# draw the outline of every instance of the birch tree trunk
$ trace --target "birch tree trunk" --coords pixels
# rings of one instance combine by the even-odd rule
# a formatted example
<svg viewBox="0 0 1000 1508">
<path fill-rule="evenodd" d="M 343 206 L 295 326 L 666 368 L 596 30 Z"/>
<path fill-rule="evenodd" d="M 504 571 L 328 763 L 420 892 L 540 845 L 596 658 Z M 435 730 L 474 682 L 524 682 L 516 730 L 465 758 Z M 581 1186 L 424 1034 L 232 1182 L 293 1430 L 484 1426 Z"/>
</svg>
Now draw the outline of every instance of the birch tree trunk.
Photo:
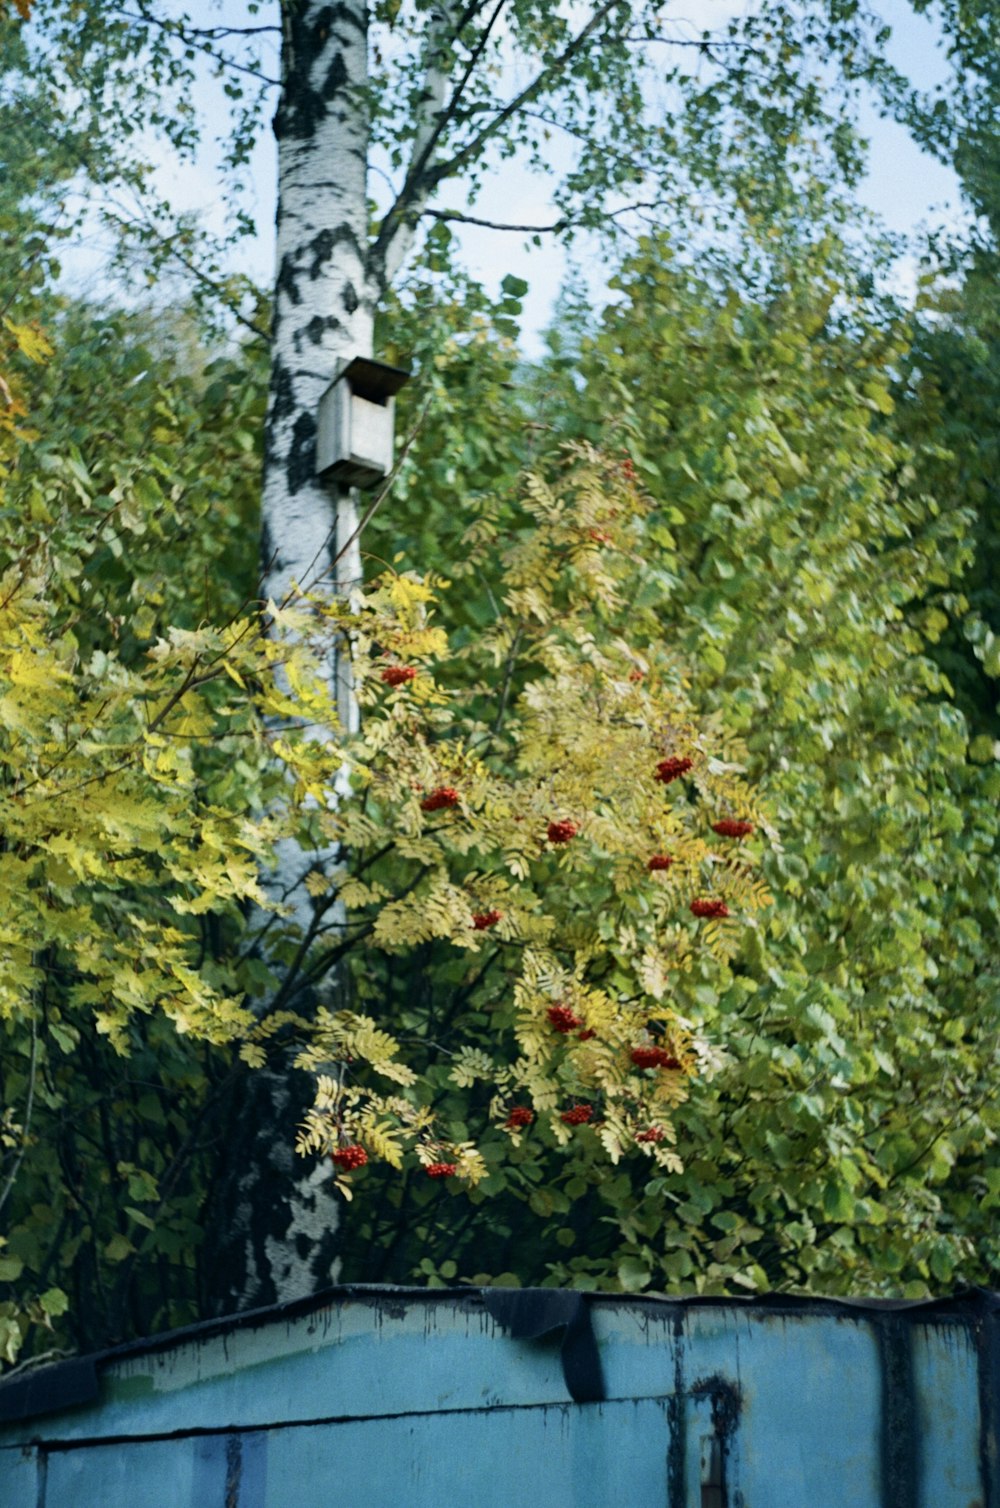
<svg viewBox="0 0 1000 1508">
<path fill-rule="evenodd" d="M 367 165 L 369 126 L 363 94 L 367 75 L 367 14 L 365 0 L 288 0 L 284 15 L 282 98 L 273 124 L 278 144 L 277 268 L 273 317 L 271 382 L 266 423 L 261 542 L 264 596 L 279 603 L 298 587 L 342 591 L 361 574 L 356 528 L 356 499 L 315 475 L 317 406 L 341 359 L 372 354 L 374 302 L 367 272 Z M 214 1205 L 209 1260 L 213 1307 L 224 1312 L 302 1297 L 334 1281 L 338 1203 L 329 1190 L 329 1168 L 319 1165 L 310 1170 L 294 1152 L 295 1130 L 312 1098 L 313 1084 L 304 1074 L 276 1069 L 243 1076 L 232 1108 L 225 1178 Z M 304 851 L 292 840 L 282 844 L 267 884 L 305 932 L 313 916 L 304 875 L 333 856 Z M 342 724 L 356 726 L 356 711 L 348 679 L 331 663 Z"/>
</svg>

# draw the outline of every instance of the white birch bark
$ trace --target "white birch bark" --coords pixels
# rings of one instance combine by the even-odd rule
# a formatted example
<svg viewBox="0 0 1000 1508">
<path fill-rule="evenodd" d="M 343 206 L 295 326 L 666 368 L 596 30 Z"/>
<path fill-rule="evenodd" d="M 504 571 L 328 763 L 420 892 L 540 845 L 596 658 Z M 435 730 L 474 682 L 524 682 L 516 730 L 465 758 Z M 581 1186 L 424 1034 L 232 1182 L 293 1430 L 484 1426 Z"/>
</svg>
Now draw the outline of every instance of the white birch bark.
<svg viewBox="0 0 1000 1508">
<path fill-rule="evenodd" d="M 288 7 L 284 18 L 283 95 L 275 121 L 279 166 L 276 276 L 262 502 L 262 559 L 264 594 L 280 604 L 295 588 L 340 592 L 361 577 L 358 540 L 344 549 L 356 529 L 356 504 L 351 493 L 315 475 L 316 416 L 320 399 L 341 360 L 372 353 L 374 306 L 367 273 L 367 164 L 370 128 L 362 93 L 367 80 L 367 13 L 365 0 L 299 0 Z M 305 931 L 312 912 L 301 880 L 322 856 L 303 854 L 293 842 L 282 845 L 270 884 Z M 349 731 L 356 727 L 358 714 L 344 667 L 331 666 L 342 723 Z"/>
<path fill-rule="evenodd" d="M 356 529 L 356 504 L 350 492 L 320 480 L 315 473 L 316 418 L 319 401 L 343 358 L 372 354 L 374 303 L 367 273 L 367 165 L 369 129 L 363 90 L 367 77 L 367 14 L 365 0 L 288 0 L 284 12 L 283 92 L 275 123 L 279 161 L 276 274 L 270 392 L 266 424 L 261 543 L 264 595 L 280 604 L 298 587 L 333 592 L 345 590 L 361 576 L 359 543 L 343 548 Z M 302 1297 L 336 1280 L 335 1239 L 340 1205 L 330 1191 L 329 1169 L 320 1165 L 305 1173 L 291 1148 L 309 1096 L 303 1076 L 267 1070 L 254 1075 L 237 1110 L 227 1187 L 220 1202 L 220 1230 L 215 1233 L 216 1301 L 220 1309 L 243 1309 Z M 291 918 L 306 932 L 312 918 L 312 904 L 302 881 L 308 871 L 336 855 L 305 852 L 291 839 L 280 846 L 266 888 L 291 907 Z M 345 665 L 331 664 L 343 727 L 355 728 L 358 716 Z"/>
</svg>

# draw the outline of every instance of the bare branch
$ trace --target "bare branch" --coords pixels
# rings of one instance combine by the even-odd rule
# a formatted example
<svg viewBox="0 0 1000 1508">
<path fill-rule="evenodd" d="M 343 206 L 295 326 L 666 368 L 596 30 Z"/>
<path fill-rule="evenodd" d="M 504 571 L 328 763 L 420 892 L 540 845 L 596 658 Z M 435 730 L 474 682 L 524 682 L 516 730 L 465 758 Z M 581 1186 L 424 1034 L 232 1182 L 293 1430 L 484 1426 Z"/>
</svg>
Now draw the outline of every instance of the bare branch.
<svg viewBox="0 0 1000 1508">
<path fill-rule="evenodd" d="M 542 234 L 558 234 L 570 229 L 588 224 L 589 217 L 584 214 L 574 217 L 567 215 L 547 225 L 533 224 L 522 224 L 499 222 L 474 216 L 458 211 L 428 208 L 422 211 L 422 217 L 446 221 L 455 221 L 503 232 Z M 654 211 L 662 208 L 667 201 L 660 199 L 645 201 L 635 201 L 615 209 L 602 212 L 601 220 L 616 220 L 628 215 L 642 211 Z"/>
<path fill-rule="evenodd" d="M 730 49 L 739 49 L 760 55 L 760 49 L 752 42 L 735 39 L 717 39 L 709 34 L 699 39 L 685 39 L 647 32 L 625 34 L 617 40 L 630 44 L 637 43 L 646 44 L 655 43 L 675 47 L 696 48 L 708 54 L 713 50 L 721 48 Z"/>
<path fill-rule="evenodd" d="M 442 221 L 453 221 L 500 231 L 539 234 L 559 233 L 571 223 L 568 219 L 564 218 L 547 225 L 503 223 L 477 217 L 456 211 L 429 208 L 422 211 L 422 217 L 430 217 Z"/>
<path fill-rule="evenodd" d="M 9 1173 L 0 1192 L 0 1211 L 11 1193 L 28 1145 L 32 1117 L 37 1075 L 38 1043 L 37 1023 L 32 1018 L 31 1025 L 31 1047 L 29 1063 L 26 1101 L 23 1124 L 20 1128 L 20 1142 Z"/>
</svg>

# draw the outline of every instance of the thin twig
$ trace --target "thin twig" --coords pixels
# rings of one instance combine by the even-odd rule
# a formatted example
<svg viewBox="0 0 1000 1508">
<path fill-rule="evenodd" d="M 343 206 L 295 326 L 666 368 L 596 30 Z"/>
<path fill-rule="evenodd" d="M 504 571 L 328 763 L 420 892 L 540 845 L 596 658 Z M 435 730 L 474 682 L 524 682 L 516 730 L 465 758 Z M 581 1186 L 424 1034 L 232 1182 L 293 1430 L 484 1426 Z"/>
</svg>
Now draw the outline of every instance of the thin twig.
<svg viewBox="0 0 1000 1508">
<path fill-rule="evenodd" d="M 0 1209 L 1 1211 L 11 1193 L 18 1172 L 25 1156 L 33 1110 L 37 1070 L 38 1036 L 36 1020 L 31 1020 L 31 1047 L 28 1077 L 28 1085 L 23 1124 L 21 1128 L 20 1145 L 10 1172 L 0 1193 Z"/>
</svg>

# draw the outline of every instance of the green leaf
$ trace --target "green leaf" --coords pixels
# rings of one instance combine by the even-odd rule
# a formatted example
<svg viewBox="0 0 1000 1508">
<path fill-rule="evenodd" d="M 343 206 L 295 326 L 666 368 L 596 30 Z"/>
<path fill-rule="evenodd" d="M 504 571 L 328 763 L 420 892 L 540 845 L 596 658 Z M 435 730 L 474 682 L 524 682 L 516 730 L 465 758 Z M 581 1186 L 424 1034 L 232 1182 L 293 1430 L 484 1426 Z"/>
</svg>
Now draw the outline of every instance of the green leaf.
<svg viewBox="0 0 1000 1508">
<path fill-rule="evenodd" d="M 637 1292 L 648 1286 L 652 1280 L 652 1273 L 647 1264 L 636 1256 L 625 1255 L 618 1262 L 616 1271 L 621 1288 L 626 1292 Z"/>
<path fill-rule="evenodd" d="M 66 1313 L 69 1308 L 69 1298 L 61 1288 L 51 1287 L 41 1294 L 39 1301 L 44 1312 L 51 1318 L 56 1318 Z"/>
<path fill-rule="evenodd" d="M 111 1261 L 116 1263 L 121 1261 L 136 1249 L 126 1236 L 116 1232 L 104 1247 L 104 1255 Z"/>
</svg>

